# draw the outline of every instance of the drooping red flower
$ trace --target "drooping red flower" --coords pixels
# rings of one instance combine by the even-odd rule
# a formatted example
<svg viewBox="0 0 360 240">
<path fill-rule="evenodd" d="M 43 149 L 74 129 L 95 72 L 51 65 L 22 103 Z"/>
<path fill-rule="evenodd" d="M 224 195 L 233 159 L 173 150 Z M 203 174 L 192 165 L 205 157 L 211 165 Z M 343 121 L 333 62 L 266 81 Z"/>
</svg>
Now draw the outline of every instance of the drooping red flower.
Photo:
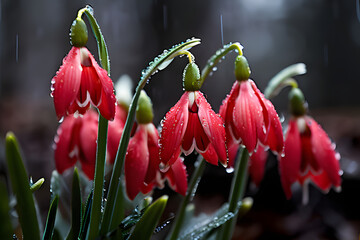
<svg viewBox="0 0 360 240">
<path fill-rule="evenodd" d="M 158 131 L 152 123 L 146 124 L 138 124 L 134 135 L 130 140 L 125 161 L 125 172 L 126 190 L 129 198 L 132 200 L 141 192 L 145 194 L 151 191 L 155 186 L 162 187 L 164 179 L 166 178 L 170 181 L 170 186 L 177 192 L 185 196 L 187 188 L 187 176 L 185 167 L 179 157 L 176 161 L 166 173 L 160 172 L 159 163 L 159 145 L 158 140 L 159 138 Z"/>
<path fill-rule="evenodd" d="M 61 174 L 66 170 L 74 166 L 79 161 L 83 172 L 84 172 L 89 179 L 93 179 L 94 177 L 96 157 L 96 143 L 97 137 L 98 115 L 94 110 L 90 110 L 82 116 L 77 116 L 71 115 L 67 116 L 58 128 L 54 146 L 55 164 L 57 171 Z"/>
<path fill-rule="evenodd" d="M 281 124 L 278 116 L 271 102 L 264 97 L 252 80 L 247 80 L 245 81 L 235 81 L 231 91 L 220 108 L 220 114 L 224 120 L 227 137 L 227 143 L 229 147 L 236 143 L 245 145 L 245 146 L 251 155 L 257 148 L 260 142 L 263 146 L 269 146 L 272 151 L 279 153 L 281 153 L 283 148 L 283 137 Z"/>
<path fill-rule="evenodd" d="M 93 56 L 86 47 L 73 47 L 65 58 L 64 57 L 63 63 L 56 75 L 52 80 L 51 93 L 54 99 L 54 104 L 56 113 L 59 120 L 65 116 L 76 112 L 77 110 L 80 114 L 84 114 L 89 108 L 91 103 L 98 108 L 102 116 L 109 120 L 113 120 L 115 113 L 115 105 L 116 99 L 114 93 L 112 80 L 109 77 L 106 71 L 99 66 Z"/>
<path fill-rule="evenodd" d="M 325 192 L 329 191 L 330 187 L 333 186 L 339 191 L 341 187 L 341 172 L 339 163 L 340 155 L 335 152 L 335 148 L 325 131 L 321 127 L 314 119 L 306 115 L 298 117 L 293 117 L 289 122 L 285 140 L 284 155 L 279 157 L 280 163 L 279 162 L 281 181 L 285 194 L 288 199 L 292 196 L 291 187 L 293 183 L 298 182 L 304 187 L 310 181 L 314 183 L 320 189 Z M 304 201 L 307 202 L 307 191 L 304 194 L 305 197 Z"/>
<path fill-rule="evenodd" d="M 206 161 L 215 165 L 218 165 L 218 161 L 225 166 L 227 165 L 227 153 L 225 143 L 225 129 L 221 117 L 212 110 L 210 105 L 200 91 L 186 91 L 182 96 L 175 106 L 170 109 L 163 121 L 160 140 L 160 161 L 166 165 L 172 165 L 178 158 L 181 152 L 188 156 L 194 149 L 203 156 Z"/>
<path fill-rule="evenodd" d="M 264 175 L 267 156 L 265 150 L 269 147 L 275 154 L 282 153 L 284 144 L 281 124 L 279 118 L 273 105 L 260 91 L 252 80 L 246 80 L 244 81 L 236 81 L 233 85 L 232 89 L 220 108 L 220 115 L 224 118 L 227 140 L 227 145 L 229 152 L 229 167 L 233 167 L 237 152 L 240 144 L 244 144 L 250 154 L 249 173 L 252 179 L 258 187 Z"/>
</svg>

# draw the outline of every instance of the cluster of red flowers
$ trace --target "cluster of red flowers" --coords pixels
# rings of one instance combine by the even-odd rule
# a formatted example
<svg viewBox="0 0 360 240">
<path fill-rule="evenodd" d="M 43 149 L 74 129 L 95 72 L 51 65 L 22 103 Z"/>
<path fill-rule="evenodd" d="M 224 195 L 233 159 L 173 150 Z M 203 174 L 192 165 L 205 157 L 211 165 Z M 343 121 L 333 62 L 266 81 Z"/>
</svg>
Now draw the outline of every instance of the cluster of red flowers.
<svg viewBox="0 0 360 240">
<path fill-rule="evenodd" d="M 139 192 L 146 194 L 156 186 L 161 188 L 166 178 L 174 190 L 185 195 L 187 187 L 187 175 L 181 157 L 181 153 L 188 155 L 195 150 L 202 155 L 207 162 L 216 165 L 233 166 L 236 153 L 241 143 L 246 147 L 251 157 L 249 171 L 255 183 L 259 184 L 264 174 L 266 155 L 264 150 L 268 148 L 279 156 L 282 184 L 287 197 L 291 196 L 291 186 L 295 181 L 304 184 L 311 179 L 321 190 L 328 190 L 331 186 L 340 187 L 340 179 L 338 158 L 327 135 L 313 119 L 307 116 L 295 117 L 291 120 L 284 141 L 281 123 L 273 105 L 264 96 L 251 79 L 241 79 L 235 82 L 230 93 L 223 102 L 218 115 L 214 112 L 202 93 L 198 90 L 186 91 L 175 105 L 170 110 L 163 121 L 160 136 L 153 123 L 137 123 L 133 129 L 125 161 L 125 176 L 127 193 L 130 199 L 134 199 Z M 52 81 L 52 92 L 56 112 L 59 119 L 65 118 L 58 130 L 55 140 L 55 160 L 57 170 L 62 173 L 79 161 L 84 172 L 91 180 L 94 176 L 98 115 L 94 110 L 89 110 L 90 103 L 98 109 L 101 115 L 110 120 L 108 132 L 107 155 L 107 163 L 113 164 L 126 119 L 127 111 L 116 103 L 112 82 L 105 70 L 100 67 L 86 48 L 73 47 Z M 160 171 L 159 165 L 165 165 L 166 172 Z M 81 115 L 70 115 L 77 112 Z"/>
</svg>

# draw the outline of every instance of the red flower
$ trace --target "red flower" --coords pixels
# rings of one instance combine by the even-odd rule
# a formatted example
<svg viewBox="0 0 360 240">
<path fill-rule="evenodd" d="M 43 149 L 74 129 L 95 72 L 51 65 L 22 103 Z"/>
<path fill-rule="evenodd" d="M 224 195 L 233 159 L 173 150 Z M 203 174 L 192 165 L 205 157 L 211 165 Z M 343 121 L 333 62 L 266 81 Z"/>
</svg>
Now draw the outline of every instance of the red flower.
<svg viewBox="0 0 360 240">
<path fill-rule="evenodd" d="M 306 188 L 307 183 L 311 181 L 322 190 L 327 192 L 333 184 L 336 189 L 340 190 L 341 184 L 341 172 L 339 163 L 340 155 L 336 153 L 334 147 L 326 133 L 311 117 L 305 115 L 300 117 L 295 117 L 290 120 L 286 136 L 284 150 L 285 155 L 281 155 L 279 165 L 282 185 L 287 198 L 291 198 L 291 185 L 297 181 Z M 307 191 L 304 194 L 304 200 L 307 201 Z"/>
<path fill-rule="evenodd" d="M 161 187 L 164 178 L 168 178 L 170 183 L 174 190 L 184 195 L 186 194 L 187 184 L 187 178 L 185 168 L 180 158 L 177 160 L 165 174 L 160 172 L 159 165 L 159 145 L 158 140 L 159 138 L 157 130 L 152 123 L 146 124 L 138 124 L 135 134 L 130 140 L 125 161 L 125 178 L 128 197 L 132 200 L 136 197 L 139 192 L 146 194 L 152 190 L 155 185 Z"/>
<path fill-rule="evenodd" d="M 56 169 L 60 174 L 75 165 L 77 161 L 79 161 L 83 171 L 89 179 L 93 179 L 94 177 L 96 154 L 97 127 L 98 123 L 98 115 L 95 111 L 91 110 L 82 116 L 76 117 L 73 114 L 66 117 L 58 129 L 54 147 L 55 161 Z"/>
<path fill-rule="evenodd" d="M 54 99 L 55 110 L 59 120 L 65 116 L 73 113 L 77 111 L 81 114 L 84 114 L 90 106 L 90 102 L 99 109 L 102 116 L 109 120 L 113 120 L 115 113 L 115 103 L 116 101 L 113 88 L 113 84 L 106 71 L 99 66 L 94 58 L 86 47 L 72 47 L 68 55 L 64 58 L 63 63 L 56 75 L 52 80 L 51 93 Z"/>
<path fill-rule="evenodd" d="M 206 161 L 215 165 L 220 161 L 223 165 L 227 165 L 227 155 L 225 143 L 225 131 L 221 117 L 212 110 L 210 105 L 200 91 L 186 91 L 182 96 L 175 106 L 170 109 L 163 122 L 160 141 L 160 161 L 166 165 L 171 165 L 177 160 L 182 150 L 188 156 L 194 149 L 202 155 Z"/>
<path fill-rule="evenodd" d="M 107 159 L 108 163 L 113 164 L 115 160 L 120 140 L 125 124 L 127 116 L 127 109 L 120 104 L 116 106 L 116 111 L 114 120 L 109 122 L 108 127 L 107 149 Z"/>
<path fill-rule="evenodd" d="M 224 120 L 227 137 L 227 143 L 229 148 L 234 144 L 244 144 L 251 155 L 257 148 L 259 143 L 265 146 L 269 146 L 271 150 L 281 154 L 283 147 L 283 137 L 281 124 L 278 116 L 271 102 L 264 97 L 252 80 L 247 80 L 245 81 L 236 81 L 234 84 L 230 93 L 224 101 L 220 109 L 220 114 Z"/>
</svg>

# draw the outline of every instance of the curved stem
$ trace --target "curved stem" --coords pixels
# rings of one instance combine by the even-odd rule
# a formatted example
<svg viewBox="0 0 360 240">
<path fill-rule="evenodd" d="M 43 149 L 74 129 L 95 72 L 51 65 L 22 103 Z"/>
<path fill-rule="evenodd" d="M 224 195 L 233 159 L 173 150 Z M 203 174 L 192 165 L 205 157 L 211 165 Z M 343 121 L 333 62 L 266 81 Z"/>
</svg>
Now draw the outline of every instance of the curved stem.
<svg viewBox="0 0 360 240">
<path fill-rule="evenodd" d="M 208 61 L 201 73 L 201 83 L 200 87 L 202 85 L 204 81 L 207 77 L 213 70 L 213 69 L 222 58 L 227 54 L 233 50 L 236 50 L 240 56 L 241 54 L 242 56 L 242 48 L 244 48 L 240 45 L 241 44 L 237 42 L 235 43 L 230 43 L 224 46 L 223 48 L 216 51 L 215 55 L 212 56 Z"/>
<path fill-rule="evenodd" d="M 294 64 L 289 66 L 282 70 L 273 77 L 269 82 L 264 92 L 265 98 L 269 99 L 279 94 L 282 89 L 287 86 L 297 87 L 297 81 L 291 78 L 297 75 L 301 75 L 306 73 L 306 65 L 302 63 L 297 63 L 299 64 Z"/>
<path fill-rule="evenodd" d="M 185 219 L 186 211 L 185 211 L 188 204 L 195 193 L 199 182 L 204 171 L 206 164 L 205 160 L 202 157 L 195 170 L 190 181 L 190 185 L 187 191 L 186 195 L 183 199 L 181 203 L 181 205 L 176 215 L 176 217 L 169 235 L 169 240 L 174 240 L 178 239 L 178 236 Z"/>
<path fill-rule="evenodd" d="M 111 229 L 113 218 L 112 220 L 112 215 L 114 211 L 116 202 L 116 197 L 118 189 L 118 185 L 120 180 L 120 176 L 122 172 L 126 153 L 130 137 L 131 130 L 134 123 L 134 119 L 138 101 L 141 91 L 152 75 L 157 72 L 160 68 L 160 66 L 167 62 L 172 60 L 174 57 L 179 55 L 182 51 L 187 50 L 196 45 L 200 44 L 200 39 L 189 39 L 187 41 L 175 46 L 174 47 L 155 58 L 148 68 L 142 71 L 142 75 L 137 87 L 130 106 L 127 118 L 122 135 L 120 141 L 118 151 L 115 160 L 108 193 L 107 196 L 107 201 L 105 207 L 103 220 L 101 226 L 100 234 L 104 234 L 110 231 Z"/>
<path fill-rule="evenodd" d="M 195 58 L 190 52 L 186 50 L 181 50 L 183 51 L 178 51 L 177 55 L 187 55 L 189 62 L 190 63 L 192 63 L 193 62 Z"/>
<path fill-rule="evenodd" d="M 230 194 L 229 199 L 230 199 L 228 212 L 236 212 L 238 206 L 238 202 L 242 199 L 244 194 L 246 183 L 249 154 L 246 148 L 241 147 L 240 152 L 238 156 L 235 169 L 235 173 L 233 177 Z M 232 239 L 231 238 L 237 218 L 237 214 L 236 216 L 224 224 L 221 228 L 217 239 L 226 240 Z"/>
</svg>

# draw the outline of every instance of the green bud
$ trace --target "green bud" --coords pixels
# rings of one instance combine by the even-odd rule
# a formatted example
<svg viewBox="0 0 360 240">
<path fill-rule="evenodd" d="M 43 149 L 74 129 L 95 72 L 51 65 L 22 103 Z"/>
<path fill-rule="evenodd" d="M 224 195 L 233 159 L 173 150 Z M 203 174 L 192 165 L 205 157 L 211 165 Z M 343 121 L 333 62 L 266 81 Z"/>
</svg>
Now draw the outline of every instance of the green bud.
<svg viewBox="0 0 360 240">
<path fill-rule="evenodd" d="M 73 21 L 70 31 L 70 40 L 72 45 L 76 47 L 82 47 L 86 45 L 88 38 L 88 34 L 87 27 L 85 23 L 81 18 L 78 18 Z"/>
<path fill-rule="evenodd" d="M 183 86 L 186 91 L 196 91 L 200 90 L 202 84 L 200 80 L 200 71 L 198 67 L 195 63 L 191 62 L 193 63 L 188 63 L 184 70 L 183 75 Z"/>
<path fill-rule="evenodd" d="M 304 116 L 307 110 L 307 104 L 305 100 L 304 96 L 302 92 L 299 88 L 292 88 L 288 95 L 289 99 L 290 107 L 290 113 L 294 116 Z"/>
<path fill-rule="evenodd" d="M 139 124 L 144 124 L 151 123 L 153 120 L 153 109 L 151 100 L 148 96 L 144 90 L 142 90 L 140 94 L 136 111 L 136 119 Z"/>
<path fill-rule="evenodd" d="M 238 55 L 235 61 L 235 75 L 237 80 L 240 81 L 245 81 L 249 79 L 251 71 L 249 67 L 247 59 L 244 56 L 240 55 L 242 56 Z"/>
</svg>

